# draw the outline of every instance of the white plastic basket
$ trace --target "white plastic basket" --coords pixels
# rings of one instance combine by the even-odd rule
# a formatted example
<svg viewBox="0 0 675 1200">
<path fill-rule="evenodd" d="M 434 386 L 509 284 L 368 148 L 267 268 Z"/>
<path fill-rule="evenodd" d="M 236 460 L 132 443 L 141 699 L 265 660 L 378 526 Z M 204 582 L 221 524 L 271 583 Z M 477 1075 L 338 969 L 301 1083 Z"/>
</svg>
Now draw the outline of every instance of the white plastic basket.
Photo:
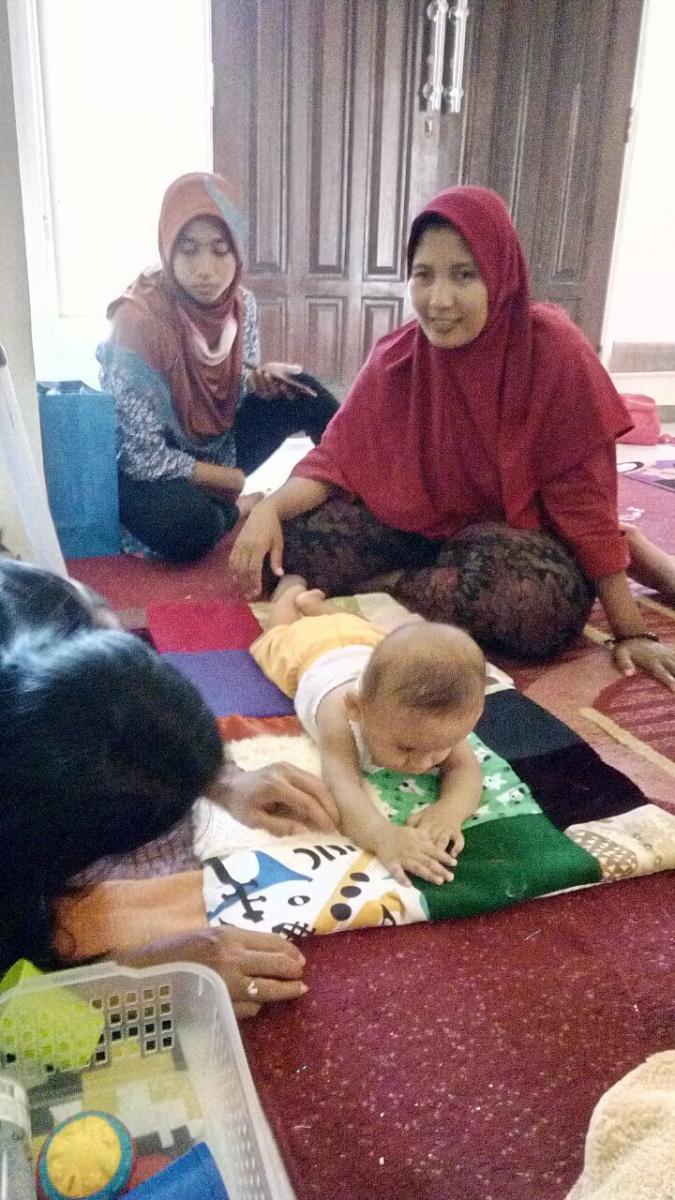
<svg viewBox="0 0 675 1200">
<path fill-rule="evenodd" d="M 124 1044 L 134 1042 L 133 1057 L 129 1059 L 129 1077 L 136 1085 L 146 1069 L 156 1090 L 164 1056 L 172 1072 L 179 1053 L 201 1112 L 197 1139 L 206 1141 L 218 1165 L 231 1200 L 293 1200 L 294 1196 L 253 1084 L 229 995 L 220 977 L 208 969 L 193 964 L 177 964 L 136 971 L 107 963 L 55 973 L 31 980 L 0 997 L 0 1022 L 5 1031 L 0 1051 L 0 1069 L 12 1075 L 58 1115 L 76 1111 L 81 1077 L 115 1070 L 117 1085 L 125 1080 Z M 49 1046 L 40 1038 L 38 1062 L 35 1045 L 23 1030 L 19 1038 L 11 1039 L 11 1023 L 3 1011 L 11 997 L 15 1004 L 21 994 L 32 994 L 67 988 L 102 1012 L 105 1028 L 89 1064 L 81 1072 L 73 1043 L 73 1065 L 78 1071 L 57 1070 L 49 1065 Z M 59 1030 L 59 1060 L 63 1065 L 68 1053 L 68 1032 Z M 126 1113 L 112 1112 L 124 1121 Z M 127 1119 L 132 1137 L 137 1133 Z"/>
</svg>

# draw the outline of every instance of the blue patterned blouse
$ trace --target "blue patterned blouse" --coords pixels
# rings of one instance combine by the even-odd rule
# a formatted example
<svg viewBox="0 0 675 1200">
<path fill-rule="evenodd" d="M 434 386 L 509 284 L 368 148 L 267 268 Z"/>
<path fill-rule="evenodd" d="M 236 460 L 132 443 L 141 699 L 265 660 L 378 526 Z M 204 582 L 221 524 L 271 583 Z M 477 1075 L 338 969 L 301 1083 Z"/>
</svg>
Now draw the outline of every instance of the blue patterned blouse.
<svg viewBox="0 0 675 1200">
<path fill-rule="evenodd" d="M 187 437 L 176 416 L 168 383 L 164 376 L 154 371 L 136 353 L 105 341 L 97 347 L 96 356 L 100 366 L 101 388 L 115 397 L 118 442 L 117 457 L 119 469 L 133 479 L 151 481 L 166 478 L 191 478 L 196 461 L 211 462 L 230 467 L 235 465 L 236 455 L 233 429 L 195 443 Z M 242 372 L 239 404 L 246 392 L 249 373 L 248 367 L 257 366 L 261 360 L 255 299 L 251 292 L 242 288 L 244 300 L 243 361 L 247 365 Z"/>
</svg>

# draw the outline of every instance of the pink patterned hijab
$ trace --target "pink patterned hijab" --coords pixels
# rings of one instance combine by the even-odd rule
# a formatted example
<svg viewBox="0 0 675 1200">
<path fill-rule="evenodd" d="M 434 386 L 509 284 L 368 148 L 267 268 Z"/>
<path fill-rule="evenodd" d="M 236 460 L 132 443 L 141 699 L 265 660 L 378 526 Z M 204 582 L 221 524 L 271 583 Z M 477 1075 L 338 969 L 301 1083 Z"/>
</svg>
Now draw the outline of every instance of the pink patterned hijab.
<svg viewBox="0 0 675 1200">
<path fill-rule="evenodd" d="M 232 426 L 238 400 L 243 354 L 243 323 L 244 305 L 240 285 L 242 263 L 237 234 L 242 227 L 227 181 L 216 175 L 198 173 L 181 176 L 170 185 L 164 197 L 159 220 L 160 269 L 142 273 L 121 296 L 110 304 L 106 314 L 113 324 L 109 343 L 135 353 L 147 367 L 163 376 L 169 386 L 176 414 L 186 434 L 196 440 L 224 432 Z M 203 305 L 186 295 L 173 276 L 172 261 L 179 234 L 192 219 L 206 216 L 216 217 L 223 225 L 238 266 L 232 283 L 214 305 Z M 237 325 L 228 356 L 216 364 L 205 362 L 196 350 L 194 335 L 195 327 L 209 346 L 218 341 L 229 319 Z"/>
</svg>

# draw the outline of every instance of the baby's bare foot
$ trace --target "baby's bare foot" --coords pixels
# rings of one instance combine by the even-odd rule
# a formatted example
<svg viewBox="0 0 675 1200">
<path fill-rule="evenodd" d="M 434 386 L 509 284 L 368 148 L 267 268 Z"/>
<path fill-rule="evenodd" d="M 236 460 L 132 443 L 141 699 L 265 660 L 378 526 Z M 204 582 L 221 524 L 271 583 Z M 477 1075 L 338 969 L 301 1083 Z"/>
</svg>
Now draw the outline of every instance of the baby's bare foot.
<svg viewBox="0 0 675 1200">
<path fill-rule="evenodd" d="M 297 574 L 286 574 L 282 578 L 275 589 L 271 597 L 271 602 L 274 603 L 291 590 L 297 590 L 299 595 L 303 593 L 307 590 L 306 580 L 301 576 Z"/>
<path fill-rule="evenodd" d="M 339 611 L 338 607 L 333 602 L 328 600 L 324 592 L 318 588 L 305 590 L 296 597 L 296 603 L 297 607 L 303 615 L 309 616 L 320 615 Z"/>
</svg>

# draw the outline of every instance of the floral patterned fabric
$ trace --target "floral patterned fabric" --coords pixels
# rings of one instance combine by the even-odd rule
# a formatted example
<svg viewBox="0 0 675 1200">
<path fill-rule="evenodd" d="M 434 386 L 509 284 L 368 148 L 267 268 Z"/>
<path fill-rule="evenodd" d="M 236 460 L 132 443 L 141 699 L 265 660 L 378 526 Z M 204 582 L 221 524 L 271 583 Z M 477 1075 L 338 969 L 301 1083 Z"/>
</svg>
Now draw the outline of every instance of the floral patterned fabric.
<svg viewBox="0 0 675 1200">
<path fill-rule="evenodd" d="M 547 532 L 513 529 L 497 522 L 471 526 L 449 540 L 436 541 L 385 526 L 362 504 L 336 491 L 320 508 L 284 523 L 285 568 L 332 595 L 375 590 L 387 591 L 411 610 L 431 620 L 455 622 L 468 630 L 486 649 L 525 659 L 544 659 L 559 652 L 582 632 L 594 599 L 594 588 L 565 547 Z"/>
</svg>

